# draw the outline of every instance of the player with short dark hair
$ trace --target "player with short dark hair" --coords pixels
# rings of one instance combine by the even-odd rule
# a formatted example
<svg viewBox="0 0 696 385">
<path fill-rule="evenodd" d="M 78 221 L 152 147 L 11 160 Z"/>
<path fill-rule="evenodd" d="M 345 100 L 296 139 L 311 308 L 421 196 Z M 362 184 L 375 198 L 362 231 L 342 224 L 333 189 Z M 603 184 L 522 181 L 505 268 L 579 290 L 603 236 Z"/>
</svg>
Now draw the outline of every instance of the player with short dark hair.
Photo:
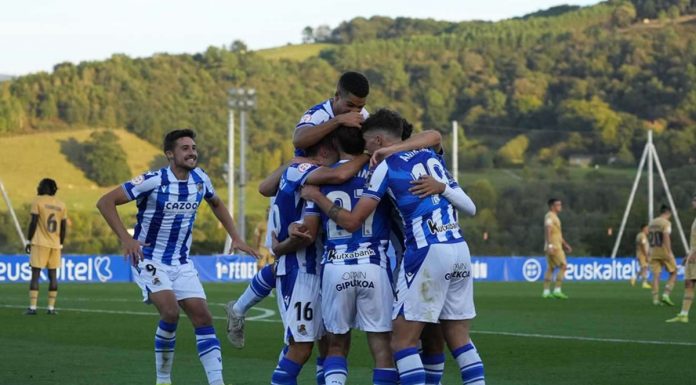
<svg viewBox="0 0 696 385">
<path fill-rule="evenodd" d="M 363 121 L 367 118 L 368 114 L 364 107 L 366 103 L 370 88 L 368 79 L 361 73 L 351 71 L 343 73 L 339 79 L 333 98 L 327 100 L 308 109 L 297 124 L 293 136 L 293 145 L 297 150 L 296 155 L 303 155 L 302 151 L 318 142 L 340 126 L 360 128 Z"/>
<path fill-rule="evenodd" d="M 61 260 L 61 250 L 66 236 L 67 210 L 64 203 L 55 197 L 58 188 L 56 182 L 49 178 L 44 178 L 39 183 L 37 189 L 37 197 L 33 202 L 31 208 L 31 219 L 28 231 L 28 241 L 25 247 L 25 251 L 30 254 L 30 264 L 32 272 L 29 291 L 30 305 L 24 314 L 31 315 L 36 315 L 39 289 L 39 281 L 41 270 L 46 267 L 48 271 L 49 283 L 47 314 L 56 316 L 55 304 L 57 297 L 57 270 L 60 266 Z"/>
<path fill-rule="evenodd" d="M 568 297 L 562 292 L 561 287 L 566 272 L 567 264 L 565 251 L 572 252 L 572 248 L 565 240 L 562 234 L 561 222 L 557 215 L 562 211 L 562 200 L 555 198 L 550 198 L 547 203 L 549 210 L 545 216 L 544 223 L 544 231 L 545 239 L 544 250 L 546 255 L 547 267 L 544 278 L 544 286 L 542 297 L 547 298 L 567 299 Z M 554 273 L 557 269 L 554 289 L 551 293 L 550 288 Z"/>
<path fill-rule="evenodd" d="M 204 290 L 195 268 L 189 258 L 192 231 L 199 205 L 205 200 L 232 239 L 235 248 L 258 257 L 258 253 L 248 246 L 236 231 L 233 220 L 221 199 L 216 194 L 208 175 L 197 166 L 198 156 L 195 134 L 191 129 L 173 130 L 165 136 L 163 148 L 170 165 L 157 171 L 143 174 L 107 193 L 98 200 L 97 207 L 111 228 L 121 241 L 125 255 L 131 259 L 134 279 L 142 291 L 144 302 L 154 304 L 161 317 L 155 333 L 155 355 L 157 384 L 170 384 L 180 306 L 194 325 L 198 354 L 210 385 L 223 385 L 221 350 L 213 325 Z M 136 200 L 138 211 L 134 236 L 129 235 L 115 207 Z"/>
</svg>

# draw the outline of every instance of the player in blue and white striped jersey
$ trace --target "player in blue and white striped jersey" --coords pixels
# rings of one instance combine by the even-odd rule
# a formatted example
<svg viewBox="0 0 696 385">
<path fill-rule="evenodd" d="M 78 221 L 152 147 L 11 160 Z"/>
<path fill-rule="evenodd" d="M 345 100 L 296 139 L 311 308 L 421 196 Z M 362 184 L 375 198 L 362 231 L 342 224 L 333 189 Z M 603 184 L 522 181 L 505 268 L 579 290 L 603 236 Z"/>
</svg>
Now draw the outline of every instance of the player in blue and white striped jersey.
<svg viewBox="0 0 696 385">
<path fill-rule="evenodd" d="M 394 153 L 377 166 L 363 195 L 351 212 L 340 208 L 315 189 L 308 188 L 303 190 L 302 196 L 313 201 L 339 225 L 349 231 L 357 230 L 387 194 L 394 201 L 403 221 L 406 234 L 406 251 L 399 271 L 393 320 L 392 348 L 402 384 L 425 384 L 425 374 L 417 347 L 419 337 L 426 323 L 441 323 L 446 340 L 459 365 L 463 384 L 484 384 L 483 365 L 469 338 L 469 322 L 475 315 L 473 300 L 473 280 L 468 247 L 460 232 L 455 207 L 469 208 L 470 214 L 475 211 L 473 203 L 453 180 L 447 180 L 444 167 L 432 149 Z M 363 133 L 368 150 L 384 147 L 401 141 L 403 119 L 396 113 L 386 110 L 380 110 L 363 123 Z M 412 183 L 425 174 L 447 183 L 444 194 L 422 199 L 411 193 Z"/>
<path fill-rule="evenodd" d="M 157 384 L 171 384 L 171 373 L 180 307 L 184 310 L 194 326 L 199 356 L 210 385 L 223 385 L 221 350 L 212 322 L 212 316 L 208 308 L 204 291 L 195 268 L 189 259 L 192 229 L 198 208 L 204 199 L 231 237 L 236 248 L 256 256 L 257 252 L 247 246 L 237 233 L 233 221 L 221 199 L 216 195 L 209 177 L 197 166 L 197 151 L 194 131 L 186 129 L 172 131 L 166 135 L 164 142 L 164 152 L 169 161 L 169 166 L 158 171 L 143 174 L 102 196 L 96 206 L 122 243 L 125 255 L 132 260 L 134 280 L 141 288 L 144 300 L 155 305 L 161 316 L 155 335 L 155 353 Z M 129 235 L 118 214 L 116 206 L 136 200 L 138 210 L 134 237 Z"/>
<path fill-rule="evenodd" d="M 391 230 L 391 202 L 384 201 L 379 204 L 376 210 L 363 225 L 361 230 L 350 233 L 339 226 L 309 202 L 306 208 L 304 221 L 310 235 L 316 233 L 321 219 L 324 248 L 322 262 L 324 269 L 322 275 L 322 313 L 325 327 L 328 331 L 329 349 L 324 365 L 326 384 L 343 385 L 347 379 L 347 363 L 345 355 L 350 343 L 350 329 L 356 328 L 367 332 L 368 343 L 375 362 L 373 384 L 397 384 L 398 379 L 389 348 L 391 325 L 391 308 L 393 304 L 393 296 L 390 266 L 387 253 Z M 343 184 L 324 185 L 319 188 L 330 199 L 339 203 L 341 207 L 349 209 L 357 203 L 366 185 L 369 175 L 369 165 L 365 166 L 355 177 Z M 339 127 L 334 133 L 334 143 L 339 152 L 341 158 L 336 167 L 363 153 L 364 141 L 361 135 L 355 135 L 353 128 Z M 405 142 L 405 148 L 410 149 L 439 145 L 440 134 L 429 130 Z"/>
<path fill-rule="evenodd" d="M 339 79 L 334 97 L 312 107 L 305 112 L 296 126 L 293 137 L 293 144 L 296 149 L 296 155 L 304 155 L 304 150 L 317 143 L 336 129 L 341 126 L 353 127 L 357 130 L 368 116 L 368 111 L 364 108 L 369 92 L 369 82 L 363 74 L 351 71 L 343 73 Z"/>
</svg>

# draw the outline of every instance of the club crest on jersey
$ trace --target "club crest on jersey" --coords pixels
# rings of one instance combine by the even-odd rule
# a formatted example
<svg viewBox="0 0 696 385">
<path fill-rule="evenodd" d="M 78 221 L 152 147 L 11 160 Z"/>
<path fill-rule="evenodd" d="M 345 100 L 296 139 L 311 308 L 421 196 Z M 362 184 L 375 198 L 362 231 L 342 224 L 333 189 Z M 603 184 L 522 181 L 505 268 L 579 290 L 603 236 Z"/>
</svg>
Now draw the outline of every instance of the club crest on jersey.
<svg viewBox="0 0 696 385">
<path fill-rule="evenodd" d="M 299 172 L 304 173 L 308 170 L 313 166 L 311 163 L 301 163 L 303 164 L 299 164 L 297 168 Z"/>
<path fill-rule="evenodd" d="M 144 175 L 139 175 L 135 177 L 130 182 L 134 185 L 138 185 L 144 182 L 145 178 Z"/>
<path fill-rule="evenodd" d="M 201 193 L 203 190 L 203 183 L 197 183 L 196 186 L 198 193 Z"/>
<path fill-rule="evenodd" d="M 308 333 L 307 332 L 305 324 L 299 324 L 297 328 L 298 334 L 302 335 L 303 336 L 307 336 Z"/>
<path fill-rule="evenodd" d="M 307 114 L 303 115 L 300 121 L 302 123 L 306 123 L 311 121 L 312 115 L 310 114 Z"/>
</svg>

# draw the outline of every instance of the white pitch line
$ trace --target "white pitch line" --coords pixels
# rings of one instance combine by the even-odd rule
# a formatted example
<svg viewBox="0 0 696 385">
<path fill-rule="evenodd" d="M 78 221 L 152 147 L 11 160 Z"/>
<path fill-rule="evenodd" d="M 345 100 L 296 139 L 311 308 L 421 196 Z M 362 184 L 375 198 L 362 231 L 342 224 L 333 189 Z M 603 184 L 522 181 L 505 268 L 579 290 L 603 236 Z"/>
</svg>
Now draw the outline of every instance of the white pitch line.
<svg viewBox="0 0 696 385">
<path fill-rule="evenodd" d="M 477 334 L 496 335 L 518 337 L 549 339 L 569 340 L 582 341 L 633 344 L 662 345 L 673 346 L 696 346 L 696 342 L 657 341 L 659 340 L 641 340 L 610 338 L 589 337 L 575 336 L 552 335 L 531 333 L 522 333 L 498 331 L 472 330 L 471 334 Z M 61 307 L 57 310 L 66 311 L 70 311 L 86 313 L 113 314 L 120 314 L 144 316 L 158 316 L 158 313 L 152 312 L 141 312 L 135 311 L 75 308 L 69 308 Z M 251 321 L 277 323 L 281 323 L 281 320 L 264 318 L 257 318 L 270 313 L 269 317 L 276 314 L 270 309 L 256 308 L 256 309 L 264 311 L 263 315 L 246 318 Z M 5 308 L 25 309 L 27 306 L 3 304 L 0 304 L 0 307 Z M 226 317 L 212 316 L 217 320 L 226 320 Z"/>
<path fill-rule="evenodd" d="M 696 343 L 692 342 L 686 342 L 647 340 L 620 339 L 616 338 L 608 338 L 590 337 L 574 336 L 552 335 L 529 333 L 503 332 L 494 331 L 472 330 L 471 333 L 474 334 L 500 335 L 507 336 L 549 339 L 574 340 L 581 341 L 599 342 L 622 343 L 638 344 L 661 345 L 692 346 L 696 346 Z"/>
<path fill-rule="evenodd" d="M 60 307 L 56 310 L 63 311 L 68 311 L 86 313 L 111 314 L 119 314 L 143 316 L 159 316 L 159 314 L 155 312 L 144 312 L 138 311 L 118 310 L 94 309 L 78 308 Z M 280 320 L 270 319 L 267 318 L 276 314 L 273 310 L 259 308 L 255 308 L 256 310 L 263 311 L 261 315 L 246 318 L 247 320 L 263 322 L 280 323 Z M 7 308 L 26 309 L 26 306 L 16 305 L 0 304 L 0 307 Z M 227 317 L 213 316 L 213 319 L 218 320 L 227 320 Z"/>
</svg>

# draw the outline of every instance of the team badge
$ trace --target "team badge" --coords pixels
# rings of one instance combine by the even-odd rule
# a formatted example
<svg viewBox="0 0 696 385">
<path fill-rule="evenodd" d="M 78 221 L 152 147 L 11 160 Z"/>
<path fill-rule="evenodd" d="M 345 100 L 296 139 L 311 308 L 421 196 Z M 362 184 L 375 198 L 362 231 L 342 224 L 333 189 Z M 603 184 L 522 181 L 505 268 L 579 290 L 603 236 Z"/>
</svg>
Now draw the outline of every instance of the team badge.
<svg viewBox="0 0 696 385">
<path fill-rule="evenodd" d="M 307 334 L 306 326 L 303 324 L 299 324 L 297 330 L 298 328 L 298 332 L 300 335 L 307 336 L 308 332 Z"/>
<path fill-rule="evenodd" d="M 203 189 L 203 184 L 201 183 L 197 183 L 196 185 L 198 193 L 201 193 Z"/>
<path fill-rule="evenodd" d="M 313 165 L 310 163 L 301 163 L 303 164 L 299 164 L 297 168 L 301 173 L 303 173 L 310 169 Z"/>
<path fill-rule="evenodd" d="M 138 185 L 145 181 L 144 175 L 139 175 L 135 177 L 131 180 L 131 183 L 134 185 Z"/>
<path fill-rule="evenodd" d="M 305 114 L 301 119 L 301 123 L 306 123 L 311 121 L 312 115 L 310 114 Z"/>
</svg>

